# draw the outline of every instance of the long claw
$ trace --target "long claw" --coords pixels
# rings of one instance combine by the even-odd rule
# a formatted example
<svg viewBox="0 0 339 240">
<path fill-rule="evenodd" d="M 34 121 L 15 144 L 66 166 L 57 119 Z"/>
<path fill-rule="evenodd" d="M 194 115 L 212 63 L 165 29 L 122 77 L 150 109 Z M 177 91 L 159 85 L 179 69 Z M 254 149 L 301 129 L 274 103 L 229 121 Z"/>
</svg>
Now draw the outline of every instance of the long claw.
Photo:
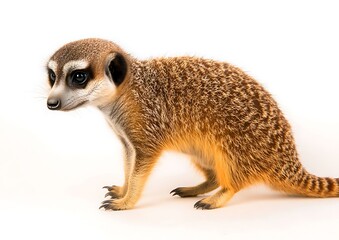
<svg viewBox="0 0 339 240">
<path fill-rule="evenodd" d="M 112 186 L 105 186 L 101 188 L 105 189 L 105 188 L 109 191 L 111 191 L 113 189 Z"/>
<path fill-rule="evenodd" d="M 104 208 L 104 210 L 107 210 L 107 207 L 110 205 L 108 204 L 104 204 L 100 206 L 99 209 Z"/>
<path fill-rule="evenodd" d="M 211 205 L 206 203 L 203 203 L 201 199 L 199 202 L 198 200 L 197 204 L 196 202 L 194 206 L 196 209 L 200 209 L 204 210 L 207 209 L 211 209 Z"/>
<path fill-rule="evenodd" d="M 106 200 L 102 202 L 103 205 L 107 204 L 107 205 L 113 202 L 112 201 L 111 199 L 107 200 Z"/>
<path fill-rule="evenodd" d="M 110 196 L 113 200 L 113 198 L 118 198 L 118 195 L 112 192 L 107 192 L 105 195 L 105 197 L 106 197 Z"/>
<path fill-rule="evenodd" d="M 192 193 L 189 191 L 186 190 L 188 189 L 183 187 L 179 187 L 175 189 L 170 192 L 171 195 L 172 193 L 172 196 L 177 196 L 175 195 L 182 197 L 182 198 L 193 197 L 197 196 L 197 194 Z"/>
<path fill-rule="evenodd" d="M 123 208 L 116 206 L 115 206 L 111 204 L 113 202 L 110 200 L 105 200 L 107 201 L 103 201 L 101 207 L 100 205 L 99 209 L 104 208 L 105 212 L 106 210 L 110 210 L 117 211 L 124 210 L 127 208 Z M 110 201 L 112 202 L 109 202 Z"/>
<path fill-rule="evenodd" d="M 169 193 L 173 195 L 171 196 L 174 196 L 179 195 L 180 197 L 181 190 L 180 192 L 180 188 L 175 188 L 177 189 L 174 189 Z"/>
</svg>

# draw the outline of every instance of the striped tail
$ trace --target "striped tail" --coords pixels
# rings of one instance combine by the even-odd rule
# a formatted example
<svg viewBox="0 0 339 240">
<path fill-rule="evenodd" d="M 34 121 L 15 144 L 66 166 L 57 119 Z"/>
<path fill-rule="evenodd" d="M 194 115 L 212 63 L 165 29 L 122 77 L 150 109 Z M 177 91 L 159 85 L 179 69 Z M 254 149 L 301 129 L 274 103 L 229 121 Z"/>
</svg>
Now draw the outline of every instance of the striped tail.
<svg viewBox="0 0 339 240">
<path fill-rule="evenodd" d="M 280 169 L 279 173 L 276 172 L 275 179 L 274 187 L 285 192 L 295 194 L 311 197 L 324 197 L 322 198 L 331 197 L 339 197 L 339 178 L 318 177 L 309 173 L 303 168 L 299 162 L 296 162 L 292 167 L 288 168 Z"/>
</svg>

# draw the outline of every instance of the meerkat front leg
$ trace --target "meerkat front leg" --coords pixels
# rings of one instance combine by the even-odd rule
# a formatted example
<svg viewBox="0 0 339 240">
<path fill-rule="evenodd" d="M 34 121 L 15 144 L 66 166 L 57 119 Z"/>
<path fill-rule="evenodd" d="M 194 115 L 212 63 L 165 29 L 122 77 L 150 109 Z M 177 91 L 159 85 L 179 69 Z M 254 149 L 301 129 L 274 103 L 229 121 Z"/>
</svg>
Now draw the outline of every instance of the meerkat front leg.
<svg viewBox="0 0 339 240">
<path fill-rule="evenodd" d="M 191 187 L 179 187 L 175 189 L 170 192 L 173 196 L 177 195 L 181 197 L 194 197 L 201 194 L 207 193 L 211 191 L 212 191 L 218 187 L 218 185 L 214 171 L 215 170 L 209 169 L 207 169 L 198 164 L 196 160 L 195 162 L 193 157 L 193 161 L 198 169 L 205 175 L 206 179 L 207 180 L 198 185 Z"/>
<path fill-rule="evenodd" d="M 127 186 L 126 194 L 121 198 L 112 199 L 103 201 L 100 208 L 104 208 L 106 210 L 122 210 L 131 209 L 136 203 L 140 197 L 146 181 L 158 157 L 156 156 L 148 156 L 136 154 L 135 163 L 133 169 L 129 178 Z"/>
<path fill-rule="evenodd" d="M 135 160 L 135 151 L 131 144 L 127 139 L 121 138 L 121 141 L 123 145 L 124 149 L 124 163 L 125 181 L 123 186 L 115 186 L 117 185 L 110 186 L 106 186 L 102 187 L 105 188 L 109 191 L 105 194 L 105 198 L 106 197 L 110 196 L 113 200 L 113 198 L 122 198 L 126 193 L 128 188 L 129 180 L 133 163 Z"/>
<path fill-rule="evenodd" d="M 123 186 L 118 186 L 114 185 L 110 186 L 106 186 L 102 187 L 105 188 L 109 191 L 105 194 L 105 198 L 106 197 L 110 196 L 112 199 L 117 198 L 122 198 L 126 193 L 128 186 L 129 176 L 130 178 L 131 164 L 132 164 L 128 158 L 127 157 L 124 161 L 125 177 L 125 181 Z"/>
</svg>

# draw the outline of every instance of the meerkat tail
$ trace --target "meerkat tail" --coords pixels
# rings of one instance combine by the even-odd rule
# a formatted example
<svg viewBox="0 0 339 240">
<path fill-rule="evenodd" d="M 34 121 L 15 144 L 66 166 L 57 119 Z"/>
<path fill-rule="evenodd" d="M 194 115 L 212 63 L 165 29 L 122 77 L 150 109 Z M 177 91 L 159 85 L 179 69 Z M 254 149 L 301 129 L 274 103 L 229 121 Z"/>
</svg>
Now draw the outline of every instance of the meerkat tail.
<svg viewBox="0 0 339 240">
<path fill-rule="evenodd" d="M 339 178 L 319 177 L 314 175 L 307 172 L 304 168 L 300 167 L 300 170 L 289 176 L 283 175 L 280 176 L 280 181 L 276 187 L 279 189 L 288 193 L 296 194 L 311 197 L 339 197 Z"/>
<path fill-rule="evenodd" d="M 318 177 L 318 176 L 313 175 L 305 171 L 301 181 L 299 184 L 300 189 L 301 189 L 300 193 L 303 195 L 311 197 L 338 197 L 339 195 L 339 178 Z"/>
</svg>

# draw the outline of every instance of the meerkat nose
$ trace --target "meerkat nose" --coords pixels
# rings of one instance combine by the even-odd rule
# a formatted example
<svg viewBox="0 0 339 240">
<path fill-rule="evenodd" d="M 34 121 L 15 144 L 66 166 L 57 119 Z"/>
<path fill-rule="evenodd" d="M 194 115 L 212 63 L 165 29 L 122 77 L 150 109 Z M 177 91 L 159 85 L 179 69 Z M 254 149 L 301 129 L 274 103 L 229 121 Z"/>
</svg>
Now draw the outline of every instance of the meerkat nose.
<svg viewBox="0 0 339 240">
<path fill-rule="evenodd" d="M 59 99 L 51 98 L 52 99 L 48 99 L 47 102 L 47 107 L 51 110 L 59 110 L 61 107 L 61 101 Z"/>
</svg>

